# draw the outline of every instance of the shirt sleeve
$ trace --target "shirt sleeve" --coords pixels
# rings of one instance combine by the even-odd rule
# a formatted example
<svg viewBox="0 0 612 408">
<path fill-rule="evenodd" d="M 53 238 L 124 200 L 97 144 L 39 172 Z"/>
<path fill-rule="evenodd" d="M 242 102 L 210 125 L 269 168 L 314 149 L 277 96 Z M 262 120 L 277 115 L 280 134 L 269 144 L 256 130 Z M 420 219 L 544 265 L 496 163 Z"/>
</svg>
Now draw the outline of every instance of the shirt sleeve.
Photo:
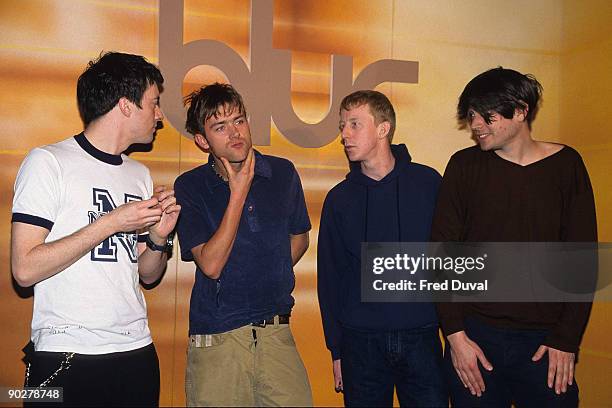
<svg viewBox="0 0 612 408">
<path fill-rule="evenodd" d="M 337 228 L 332 201 L 328 193 L 323 206 L 318 238 L 317 257 L 317 284 L 318 298 L 326 344 L 331 353 L 333 361 L 341 358 L 342 327 L 339 320 L 342 301 L 341 293 L 343 272 L 348 269 L 348 262 L 346 258 L 346 251 L 341 242 L 339 229 Z"/>
<path fill-rule="evenodd" d="M 174 187 L 177 202 L 181 207 L 181 212 L 177 224 L 177 230 L 181 253 L 181 257 L 183 261 L 194 261 L 191 250 L 197 246 L 209 241 L 214 232 L 213 228 L 206 216 L 206 211 L 202 206 L 197 199 L 197 195 L 192 192 L 188 180 L 184 178 L 180 177 L 176 180 Z"/>
<path fill-rule="evenodd" d="M 40 148 L 36 148 L 29 153 L 24 160 L 18 172 L 14 187 L 14 195 L 12 211 L 12 222 L 20 222 L 39 226 L 51 230 L 58 215 L 61 198 L 61 173 L 59 164 L 54 156 L 49 152 Z"/>
<path fill-rule="evenodd" d="M 587 170 L 580 156 L 576 153 L 577 157 L 569 178 L 566 182 L 567 186 L 568 206 L 563 218 L 562 241 L 569 242 L 597 242 L 597 225 L 593 190 Z M 545 342 L 549 346 L 567 352 L 577 352 L 589 315 L 592 302 L 569 302 L 563 304 L 561 315 L 559 321 L 551 330 Z M 580 273 L 590 273 L 590 271 L 580 271 Z M 597 273 L 596 269 L 593 273 Z"/>
<path fill-rule="evenodd" d="M 289 223 L 289 234 L 296 235 L 304 233 L 311 229 L 311 225 L 306 205 L 305 198 L 300 178 L 294 166 L 292 164 L 293 175 L 291 183 L 291 191 L 293 202 L 293 209 Z"/>
<path fill-rule="evenodd" d="M 463 231 L 463 227 L 465 220 L 466 205 L 463 192 L 465 188 L 465 184 L 462 180 L 461 173 L 461 167 L 454 155 L 450 160 L 446 168 L 440 185 L 436 207 L 432 223 L 432 231 L 431 240 L 435 242 L 456 242 L 462 240 Z M 450 302 L 441 302 L 436 304 L 437 311 L 442 330 L 445 336 L 464 330 L 463 316 L 463 304 L 459 302 L 454 303 Z"/>
</svg>

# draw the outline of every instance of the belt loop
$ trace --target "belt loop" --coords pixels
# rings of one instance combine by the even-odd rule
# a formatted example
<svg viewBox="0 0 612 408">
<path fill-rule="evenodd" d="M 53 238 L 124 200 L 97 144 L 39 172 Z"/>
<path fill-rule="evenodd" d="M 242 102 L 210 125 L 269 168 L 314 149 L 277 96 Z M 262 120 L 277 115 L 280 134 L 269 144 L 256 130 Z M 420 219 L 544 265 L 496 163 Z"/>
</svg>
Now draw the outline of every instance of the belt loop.
<svg viewBox="0 0 612 408">
<path fill-rule="evenodd" d="M 279 315 L 275 315 L 274 318 L 274 326 L 276 326 L 276 327 L 280 325 L 280 319 Z"/>
</svg>

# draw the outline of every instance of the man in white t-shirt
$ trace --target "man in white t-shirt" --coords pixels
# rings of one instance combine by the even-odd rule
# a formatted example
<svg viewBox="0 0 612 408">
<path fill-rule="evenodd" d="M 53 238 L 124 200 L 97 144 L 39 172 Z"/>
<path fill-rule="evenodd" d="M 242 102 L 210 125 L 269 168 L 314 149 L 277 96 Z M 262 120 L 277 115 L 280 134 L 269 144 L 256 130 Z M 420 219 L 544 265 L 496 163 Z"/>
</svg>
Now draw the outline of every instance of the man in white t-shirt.
<svg viewBox="0 0 612 408">
<path fill-rule="evenodd" d="M 70 405 L 159 405 L 159 364 L 148 326 L 145 300 L 138 282 L 153 283 L 160 279 L 167 263 L 167 238 L 175 226 L 180 210 L 172 190 L 161 186 L 154 190 L 148 168 L 122 154 L 133 143 L 152 143 L 158 122 L 164 118 L 158 103 L 163 78 L 159 70 L 141 56 L 109 52 L 90 62 L 77 83 L 77 100 L 85 131 L 58 143 L 33 149 L 26 157 L 17 175 L 12 213 L 11 263 L 14 278 L 22 286 L 34 286 L 34 301 L 31 339 L 35 350 L 26 354 L 26 387 L 63 387 L 64 403 Z"/>
</svg>

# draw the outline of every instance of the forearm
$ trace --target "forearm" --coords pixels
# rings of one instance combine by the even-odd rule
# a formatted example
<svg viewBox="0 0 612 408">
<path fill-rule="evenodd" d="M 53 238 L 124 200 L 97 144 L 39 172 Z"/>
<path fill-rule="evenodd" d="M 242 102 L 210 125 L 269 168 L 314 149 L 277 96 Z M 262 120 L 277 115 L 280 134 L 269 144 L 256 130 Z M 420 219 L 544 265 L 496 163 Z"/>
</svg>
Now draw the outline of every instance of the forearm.
<svg viewBox="0 0 612 408">
<path fill-rule="evenodd" d="M 193 251 L 194 258 L 196 263 L 206 276 L 212 279 L 218 279 L 229 257 L 234 244 L 241 217 L 245 199 L 240 197 L 236 197 L 230 196 L 229 202 L 218 229 L 213 235 L 208 242 Z"/>
<path fill-rule="evenodd" d="M 20 285 L 25 287 L 33 285 L 62 271 L 74 263 L 98 245 L 105 239 L 115 233 L 111 224 L 106 217 L 102 217 L 72 234 L 55 241 L 31 246 L 28 239 L 36 239 L 33 235 L 39 234 L 43 236 L 41 242 L 47 236 L 48 231 L 36 231 L 32 234 L 31 228 L 42 228 L 20 223 L 12 223 L 11 262 L 13 276 Z"/>
<path fill-rule="evenodd" d="M 141 280 L 146 284 L 150 284 L 156 282 L 162 275 L 167 265 L 167 253 L 164 251 L 154 251 L 148 248 L 146 248 L 141 254 L 138 259 L 138 272 Z"/>
<path fill-rule="evenodd" d="M 301 234 L 295 235 L 290 235 L 291 251 L 292 265 L 295 265 L 302 257 L 308 248 L 309 246 L 309 234 L 310 233 L 306 232 Z"/>
</svg>

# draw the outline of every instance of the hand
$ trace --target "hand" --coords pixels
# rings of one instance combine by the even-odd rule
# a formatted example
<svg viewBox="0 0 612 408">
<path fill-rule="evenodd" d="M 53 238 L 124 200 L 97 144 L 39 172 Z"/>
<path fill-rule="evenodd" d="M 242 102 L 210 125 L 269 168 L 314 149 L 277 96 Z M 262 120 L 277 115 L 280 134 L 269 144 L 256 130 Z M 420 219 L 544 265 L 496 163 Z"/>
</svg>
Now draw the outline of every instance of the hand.
<svg viewBox="0 0 612 408">
<path fill-rule="evenodd" d="M 232 195 L 237 194 L 237 196 L 244 199 L 247 195 L 254 176 L 254 167 L 255 161 L 254 154 L 254 150 L 251 148 L 248 153 L 246 158 L 240 170 L 235 170 L 226 158 L 220 156 L 220 159 L 226 171 L 228 182 Z"/>
<path fill-rule="evenodd" d="M 464 386 L 470 390 L 471 394 L 480 397 L 485 390 L 485 385 L 478 366 L 478 360 L 487 371 L 493 370 L 492 366 L 485 356 L 481 348 L 466 335 L 464 331 L 459 331 L 446 337 L 451 347 L 451 357 L 453 365 L 458 375 Z"/>
<path fill-rule="evenodd" d="M 171 233 L 175 226 L 181 209 L 180 205 L 176 204 L 176 199 L 174 195 L 174 191 L 164 186 L 157 186 L 154 191 L 153 197 L 158 199 L 158 205 L 154 207 L 161 209 L 161 215 L 158 222 L 150 226 L 149 232 L 151 240 L 157 244 L 163 245 L 168 235 Z"/>
<path fill-rule="evenodd" d="M 335 391 L 338 392 L 343 392 L 342 372 L 341 371 L 341 359 L 336 359 L 338 360 L 333 360 L 333 371 L 334 381 Z"/>
<path fill-rule="evenodd" d="M 575 353 L 567 352 L 543 345 L 541 345 L 533 356 L 531 361 L 539 361 L 547 351 L 548 353 L 549 362 L 547 383 L 549 388 L 552 388 L 554 383 L 556 394 L 565 393 L 568 385 L 572 385 L 574 376 L 574 369 Z"/>
<path fill-rule="evenodd" d="M 112 234 L 119 232 L 130 232 L 140 230 L 148 227 L 160 221 L 162 214 L 162 210 L 159 205 L 159 199 L 155 196 L 147 200 L 137 201 L 133 201 L 119 206 L 99 219 L 107 222 L 111 222 Z"/>
</svg>

